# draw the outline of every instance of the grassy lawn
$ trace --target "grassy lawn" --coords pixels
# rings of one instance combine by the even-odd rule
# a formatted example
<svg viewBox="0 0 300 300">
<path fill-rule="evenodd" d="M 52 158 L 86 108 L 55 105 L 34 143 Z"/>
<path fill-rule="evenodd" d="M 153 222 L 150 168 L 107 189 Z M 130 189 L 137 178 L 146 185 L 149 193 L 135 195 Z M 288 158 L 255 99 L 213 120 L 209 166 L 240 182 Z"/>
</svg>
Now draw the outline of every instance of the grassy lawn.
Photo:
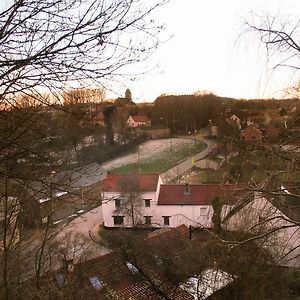
<svg viewBox="0 0 300 300">
<path fill-rule="evenodd" d="M 111 170 L 111 172 L 116 173 L 123 173 L 138 172 L 140 168 L 140 173 L 160 173 L 165 171 L 171 168 L 183 160 L 195 154 L 200 152 L 206 148 L 206 144 L 199 142 L 194 143 L 196 144 L 190 144 L 184 145 L 174 148 L 172 150 L 167 150 L 159 153 L 155 155 L 150 159 L 146 160 L 140 160 L 140 167 L 138 163 L 133 163 L 122 166 Z"/>
</svg>

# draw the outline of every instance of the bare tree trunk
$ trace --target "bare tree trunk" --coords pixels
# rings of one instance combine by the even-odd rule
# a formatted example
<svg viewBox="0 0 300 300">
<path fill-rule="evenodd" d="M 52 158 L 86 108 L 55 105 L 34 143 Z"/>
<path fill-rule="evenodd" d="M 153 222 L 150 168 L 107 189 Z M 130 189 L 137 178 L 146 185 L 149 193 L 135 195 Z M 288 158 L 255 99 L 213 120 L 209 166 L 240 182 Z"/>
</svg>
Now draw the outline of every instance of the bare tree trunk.
<svg viewBox="0 0 300 300">
<path fill-rule="evenodd" d="M 36 260 L 35 264 L 36 274 L 36 286 L 38 290 L 40 287 L 40 278 L 42 274 L 42 269 L 44 265 L 45 254 L 44 256 L 45 249 L 47 245 L 49 238 L 48 234 L 50 225 L 50 216 L 48 216 L 47 219 L 46 228 L 44 233 L 42 242 L 40 247 L 39 248 L 36 253 Z"/>
<path fill-rule="evenodd" d="M 10 298 L 9 295 L 10 294 L 8 280 L 9 282 L 8 273 L 8 252 L 9 250 L 7 246 L 7 238 L 8 217 L 8 179 L 7 174 L 5 174 L 4 183 L 5 187 L 4 194 L 4 218 L 3 239 L 3 276 L 4 294 L 5 300 L 7 300 Z"/>
</svg>

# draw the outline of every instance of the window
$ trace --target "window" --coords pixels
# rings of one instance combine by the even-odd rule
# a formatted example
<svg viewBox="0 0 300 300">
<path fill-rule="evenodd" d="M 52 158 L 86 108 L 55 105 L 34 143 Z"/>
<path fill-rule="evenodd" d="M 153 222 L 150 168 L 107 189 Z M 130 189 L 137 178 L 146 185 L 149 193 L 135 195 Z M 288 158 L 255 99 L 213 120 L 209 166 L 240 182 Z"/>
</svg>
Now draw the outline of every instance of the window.
<svg viewBox="0 0 300 300">
<path fill-rule="evenodd" d="M 129 269 L 132 274 L 135 274 L 139 272 L 139 269 L 138 271 L 137 267 L 134 266 L 131 262 L 127 261 L 126 260 L 126 265 L 128 269 Z"/>
<path fill-rule="evenodd" d="M 145 205 L 145 207 L 150 207 L 150 200 L 152 199 L 144 199 Z"/>
<path fill-rule="evenodd" d="M 121 199 L 114 199 L 115 201 L 115 207 L 120 207 L 121 205 Z"/>
<path fill-rule="evenodd" d="M 207 214 L 207 212 L 206 207 L 200 207 L 200 215 L 203 216 Z"/>
<path fill-rule="evenodd" d="M 114 224 L 115 225 L 124 225 L 124 216 L 113 216 Z"/>
<path fill-rule="evenodd" d="M 171 225 L 170 224 L 170 216 L 163 216 L 164 225 L 167 226 Z"/>
<path fill-rule="evenodd" d="M 151 220 L 152 216 L 144 216 L 145 221 L 145 225 L 151 225 Z"/>
<path fill-rule="evenodd" d="M 93 277 L 89 277 L 89 280 L 93 287 L 97 290 L 101 290 L 103 287 L 103 282 L 100 280 L 99 279 L 97 276 L 91 276 Z"/>
</svg>

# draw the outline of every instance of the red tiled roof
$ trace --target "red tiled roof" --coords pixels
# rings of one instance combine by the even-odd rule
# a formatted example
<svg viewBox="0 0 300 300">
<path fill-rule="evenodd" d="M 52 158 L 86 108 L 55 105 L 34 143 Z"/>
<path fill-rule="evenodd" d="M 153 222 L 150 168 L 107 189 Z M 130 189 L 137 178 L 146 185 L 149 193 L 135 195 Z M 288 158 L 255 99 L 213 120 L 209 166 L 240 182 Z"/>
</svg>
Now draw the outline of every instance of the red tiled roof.
<svg viewBox="0 0 300 300">
<path fill-rule="evenodd" d="M 158 299 L 158 295 L 148 281 L 139 274 L 135 275 L 131 273 L 125 263 L 125 258 L 121 252 L 111 252 L 103 256 L 87 261 L 75 265 L 75 270 L 81 270 L 81 279 L 89 288 L 89 293 L 94 291 L 88 280 L 89 276 L 96 276 L 106 284 L 109 289 L 115 293 L 117 299 L 124 300 L 130 299 L 135 300 L 154 300 Z M 186 251 L 188 247 L 194 239 L 189 239 L 189 230 L 184 224 L 178 227 L 146 239 L 142 245 L 146 246 L 148 251 L 161 255 L 165 254 L 169 257 L 178 256 L 177 254 L 181 252 Z M 147 260 L 149 253 L 141 251 L 139 255 L 140 266 L 147 275 L 151 274 L 151 280 L 163 291 L 170 296 L 174 296 L 173 300 L 193 300 L 192 295 L 173 285 L 164 278 L 154 272 L 153 267 Z M 146 261 L 143 261 L 143 255 L 146 255 Z M 86 288 L 84 293 L 87 293 Z"/>
<path fill-rule="evenodd" d="M 117 299 L 128 300 L 126 299 L 139 300 L 153 300 L 162 299 L 157 292 L 156 293 L 148 282 L 138 282 L 123 289 L 119 289 L 116 294 L 119 298 Z M 171 284 L 167 284 L 164 282 L 157 282 L 156 284 L 163 290 L 165 294 L 175 300 L 192 300 L 195 298 L 191 294 L 179 288 L 175 288 Z"/>
<path fill-rule="evenodd" d="M 134 121 L 137 122 L 143 122 L 145 123 L 150 122 L 149 118 L 147 116 L 143 115 L 139 115 L 135 116 L 131 116 Z"/>
<path fill-rule="evenodd" d="M 255 133 L 253 134 L 259 133 L 260 135 L 261 131 L 261 130 L 257 128 L 257 127 L 253 125 L 249 125 L 247 128 L 242 131 L 242 133 L 247 134 L 245 133 L 249 134 L 248 133 L 250 134 Z"/>
<path fill-rule="evenodd" d="M 125 189 L 123 187 L 125 182 L 130 181 L 136 183 L 138 191 L 156 191 L 158 182 L 159 174 L 108 174 L 106 179 L 105 179 L 103 183 L 102 188 L 103 191 L 112 192 L 121 192 Z"/>
<path fill-rule="evenodd" d="M 225 185 L 221 184 L 204 184 L 200 185 L 188 185 L 189 189 L 189 193 L 184 189 L 188 189 L 186 185 L 161 185 L 158 200 L 158 205 L 211 205 L 212 201 L 215 197 L 220 197 L 224 202 L 224 204 L 233 204 L 241 197 L 245 195 L 247 186 L 246 184 L 229 184 Z"/>
</svg>

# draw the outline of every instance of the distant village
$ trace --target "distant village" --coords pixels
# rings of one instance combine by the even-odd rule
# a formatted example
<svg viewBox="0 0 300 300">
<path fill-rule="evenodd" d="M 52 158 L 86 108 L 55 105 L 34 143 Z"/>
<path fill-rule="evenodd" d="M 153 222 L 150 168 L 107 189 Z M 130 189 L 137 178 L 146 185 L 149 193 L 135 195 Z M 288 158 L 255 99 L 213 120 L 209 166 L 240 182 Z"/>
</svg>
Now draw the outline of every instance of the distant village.
<svg viewBox="0 0 300 300">
<path fill-rule="evenodd" d="M 63 96 L 68 100 L 62 105 L 55 103 L 49 106 L 24 105 L 22 113 L 37 115 L 37 131 L 28 134 L 28 150 L 16 154 L 11 150 L 9 160 L 2 163 L 1 172 L 11 172 L 9 185 L 2 185 L 0 220 L 2 230 L 0 252 L 3 257 L 11 252 L 23 256 L 28 265 L 27 270 L 18 271 L 20 264 L 14 261 L 6 274 L 17 287 L 14 299 L 71 299 L 75 296 L 83 299 L 297 299 L 300 295 L 300 247 L 299 162 L 300 104 L 297 99 L 279 100 L 239 100 L 219 97 L 211 94 L 173 96 L 169 95 L 160 96 L 152 103 L 133 103 L 131 91 L 127 89 L 124 96 L 110 102 L 95 102 L 85 100 L 93 95 L 91 91 L 74 90 Z M 3 109 L 7 130 L 17 124 L 19 111 Z M 72 237 L 66 246 L 66 235 L 60 240 L 55 239 L 66 231 Z M 149 158 L 141 151 L 148 145 Z M 151 152 L 155 142 L 159 143 L 158 150 Z M 29 177 L 25 171 L 34 169 L 33 176 Z M 125 156 L 122 164 L 113 162 Z M 77 246 L 80 240 L 84 240 L 84 246 Z M 26 249 L 35 255 L 31 259 Z M 17 271 L 21 278 L 15 278 Z"/>
</svg>

